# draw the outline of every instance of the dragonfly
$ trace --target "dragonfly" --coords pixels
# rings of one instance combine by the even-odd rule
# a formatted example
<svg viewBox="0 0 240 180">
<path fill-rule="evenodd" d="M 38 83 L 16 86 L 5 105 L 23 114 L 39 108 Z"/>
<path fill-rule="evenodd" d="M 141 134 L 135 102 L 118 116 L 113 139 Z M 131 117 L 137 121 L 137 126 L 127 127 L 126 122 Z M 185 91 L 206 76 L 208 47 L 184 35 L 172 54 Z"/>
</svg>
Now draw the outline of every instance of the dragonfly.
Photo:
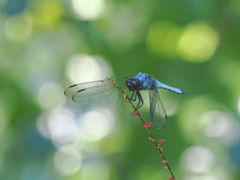
<svg viewBox="0 0 240 180">
<path fill-rule="evenodd" d="M 184 94 L 185 92 L 181 89 L 173 87 L 167 85 L 162 83 L 150 75 L 146 73 L 140 72 L 136 74 L 130 74 L 111 78 L 107 78 L 103 80 L 94 81 L 90 82 L 75 84 L 68 87 L 64 92 L 65 96 L 72 97 L 72 100 L 78 103 L 87 104 L 91 104 L 95 102 L 101 103 L 105 102 L 107 104 L 112 104 L 109 102 L 118 102 L 119 98 L 116 98 L 116 95 L 120 92 L 116 85 L 123 89 L 125 89 L 132 94 L 126 98 L 134 102 L 137 104 L 133 112 L 136 112 L 143 105 L 145 101 L 142 95 L 142 91 L 148 91 L 149 103 L 149 108 L 151 120 L 152 124 L 153 123 L 160 129 L 165 128 L 168 119 L 167 114 L 162 102 L 159 94 L 158 89 L 165 89 L 173 92 L 179 94 Z M 120 99 L 124 99 L 123 97 Z"/>
</svg>

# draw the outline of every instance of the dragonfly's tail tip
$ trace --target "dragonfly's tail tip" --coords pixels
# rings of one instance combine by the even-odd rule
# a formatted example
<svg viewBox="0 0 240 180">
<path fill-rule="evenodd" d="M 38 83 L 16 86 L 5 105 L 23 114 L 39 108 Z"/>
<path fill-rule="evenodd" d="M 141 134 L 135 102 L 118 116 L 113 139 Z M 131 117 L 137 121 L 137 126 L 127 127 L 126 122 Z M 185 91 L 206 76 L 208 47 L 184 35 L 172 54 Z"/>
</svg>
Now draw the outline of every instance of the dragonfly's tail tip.
<svg viewBox="0 0 240 180">
<path fill-rule="evenodd" d="M 186 92 L 181 89 L 182 93 L 181 91 L 181 94 L 185 94 Z"/>
</svg>

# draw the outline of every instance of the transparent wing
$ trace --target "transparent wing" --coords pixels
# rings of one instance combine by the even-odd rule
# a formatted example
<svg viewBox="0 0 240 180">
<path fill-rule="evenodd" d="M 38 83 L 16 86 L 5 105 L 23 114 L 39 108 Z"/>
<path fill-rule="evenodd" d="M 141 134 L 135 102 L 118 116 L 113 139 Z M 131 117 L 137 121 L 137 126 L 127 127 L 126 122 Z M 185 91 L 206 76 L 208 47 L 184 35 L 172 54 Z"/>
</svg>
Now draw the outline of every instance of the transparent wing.
<svg viewBox="0 0 240 180">
<path fill-rule="evenodd" d="M 167 116 L 166 112 L 162 103 L 157 89 L 153 89 L 155 90 L 149 90 L 149 94 L 150 112 L 151 120 L 157 127 L 161 129 L 165 127 L 166 125 L 167 120 Z"/>
<path fill-rule="evenodd" d="M 91 82 L 76 84 L 69 87 L 65 90 L 64 94 L 67 96 L 72 97 L 73 100 L 78 103 L 89 104 L 97 103 L 104 104 L 118 104 L 119 102 L 119 97 L 121 96 L 120 100 L 121 99 L 125 99 L 121 97 L 124 95 L 119 91 L 117 87 L 113 86 L 115 85 L 107 79 L 103 80 L 95 81 Z M 116 84 L 120 86 L 123 90 L 127 90 L 125 83 L 128 78 L 135 77 L 135 74 L 128 74 L 130 75 L 125 75 L 117 77 L 112 78 Z"/>
<path fill-rule="evenodd" d="M 71 97 L 77 92 L 81 90 L 83 90 L 90 87 L 99 86 L 107 83 L 107 78 L 106 80 L 102 80 L 90 82 L 75 84 L 68 87 L 64 92 L 65 95 L 69 97 Z"/>
</svg>

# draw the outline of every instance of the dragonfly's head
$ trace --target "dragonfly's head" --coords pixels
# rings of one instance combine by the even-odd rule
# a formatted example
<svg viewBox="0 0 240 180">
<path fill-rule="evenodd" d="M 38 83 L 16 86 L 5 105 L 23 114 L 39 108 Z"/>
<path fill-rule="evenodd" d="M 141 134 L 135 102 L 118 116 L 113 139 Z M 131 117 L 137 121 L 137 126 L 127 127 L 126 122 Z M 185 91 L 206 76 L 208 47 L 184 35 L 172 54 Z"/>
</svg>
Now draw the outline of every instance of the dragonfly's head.
<svg viewBox="0 0 240 180">
<path fill-rule="evenodd" d="M 126 81 L 126 85 L 130 91 L 138 90 L 140 88 L 140 84 L 139 80 L 134 78 L 131 78 Z"/>
</svg>

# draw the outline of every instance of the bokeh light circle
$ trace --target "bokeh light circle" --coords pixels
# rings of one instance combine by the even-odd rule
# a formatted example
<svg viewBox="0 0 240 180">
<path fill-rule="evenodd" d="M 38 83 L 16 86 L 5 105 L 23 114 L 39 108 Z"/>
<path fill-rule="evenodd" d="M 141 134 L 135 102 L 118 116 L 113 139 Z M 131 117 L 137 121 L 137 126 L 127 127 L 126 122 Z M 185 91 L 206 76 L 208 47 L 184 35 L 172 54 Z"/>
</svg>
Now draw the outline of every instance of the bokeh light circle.
<svg viewBox="0 0 240 180">
<path fill-rule="evenodd" d="M 183 31 L 178 43 L 178 52 L 181 57 L 187 61 L 200 63 L 209 60 L 212 56 L 214 54 L 219 42 L 219 37 L 217 31 L 215 30 L 210 26 L 204 23 L 192 23 L 187 26 Z"/>
</svg>

